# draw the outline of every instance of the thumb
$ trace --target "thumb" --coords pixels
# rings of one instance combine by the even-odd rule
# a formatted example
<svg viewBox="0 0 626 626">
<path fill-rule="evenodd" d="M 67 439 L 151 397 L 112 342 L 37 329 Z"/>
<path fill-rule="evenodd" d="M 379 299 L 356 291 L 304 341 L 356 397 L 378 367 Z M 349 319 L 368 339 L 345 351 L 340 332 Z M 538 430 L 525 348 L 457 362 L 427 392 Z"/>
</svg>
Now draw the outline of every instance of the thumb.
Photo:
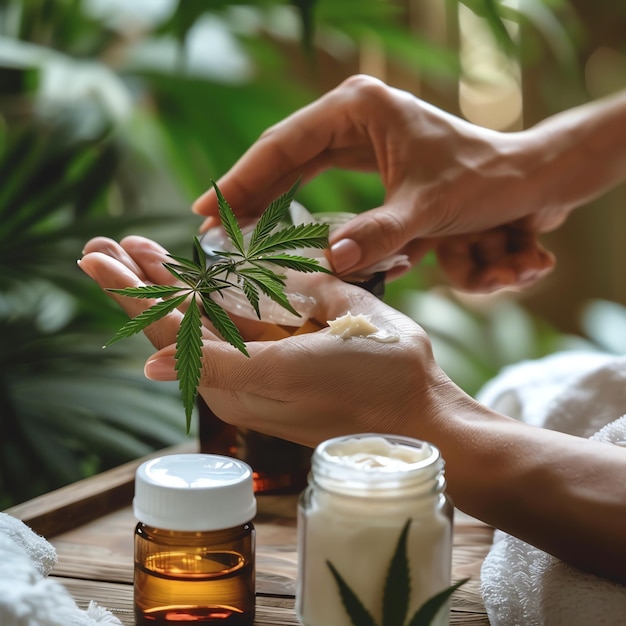
<svg viewBox="0 0 626 626">
<path fill-rule="evenodd" d="M 334 231 L 330 238 L 330 261 L 334 270 L 339 276 L 365 268 L 398 253 L 403 253 L 407 243 L 416 237 L 419 224 L 415 224 L 415 219 L 410 210 L 394 204 L 386 204 L 356 216 Z"/>
<path fill-rule="evenodd" d="M 222 389 L 243 390 L 249 383 L 257 379 L 251 375 L 251 358 L 243 354 L 227 342 L 214 339 L 205 339 L 203 343 L 202 356 L 202 366 L 199 387 L 209 387 Z M 176 345 L 172 344 L 154 353 L 146 362 L 144 366 L 144 374 L 149 379 L 157 381 L 173 381 L 177 379 Z M 250 356 L 261 351 L 266 344 L 262 342 L 249 342 L 247 346 Z"/>
</svg>

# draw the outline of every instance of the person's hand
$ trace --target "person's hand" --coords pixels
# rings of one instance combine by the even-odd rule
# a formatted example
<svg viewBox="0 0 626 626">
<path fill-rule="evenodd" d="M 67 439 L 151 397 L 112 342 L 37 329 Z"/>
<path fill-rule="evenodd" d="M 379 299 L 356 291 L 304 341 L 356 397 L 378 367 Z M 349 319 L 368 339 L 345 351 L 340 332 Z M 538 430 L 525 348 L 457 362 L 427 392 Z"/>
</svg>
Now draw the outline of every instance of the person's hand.
<svg viewBox="0 0 626 626">
<path fill-rule="evenodd" d="M 551 269 L 555 259 L 539 245 L 537 234 L 560 225 L 571 208 L 548 202 L 530 176 L 537 168 L 538 142 L 527 133 L 500 133 L 476 126 L 442 111 L 401 90 L 394 89 L 371 77 L 356 75 L 311 104 L 266 131 L 217 184 L 240 218 L 254 218 L 276 197 L 288 189 L 299 176 L 306 182 L 325 170 L 336 167 L 379 173 L 386 190 L 384 204 L 360 215 L 332 233 L 331 262 L 339 276 L 351 273 L 397 253 L 405 253 L 413 265 L 434 247 L 443 269 L 454 286 L 473 291 L 491 291 L 500 287 L 531 284 Z M 194 211 L 209 217 L 204 227 L 217 223 L 217 201 L 212 188 L 195 202 Z"/>
<path fill-rule="evenodd" d="M 78 266 L 104 289 L 120 289 L 148 284 L 158 284 L 169 285 L 177 284 L 171 273 L 163 266 L 164 262 L 171 261 L 166 250 L 156 242 L 142 236 L 129 236 L 118 242 L 106 237 L 95 237 L 84 245 L 82 258 Z M 177 333 L 183 316 L 184 306 L 180 311 L 175 309 L 161 321 L 149 325 L 143 332 L 157 349 L 175 343 Z M 155 300 L 132 298 L 107 292 L 126 312 L 130 317 L 134 317 L 154 304 Z M 231 315 L 245 340 L 254 340 L 263 335 L 266 325 L 253 319 Z M 203 317 L 203 338 L 218 338 L 217 332 L 208 319 Z"/>
<path fill-rule="evenodd" d="M 316 299 L 315 318 L 322 321 L 332 320 L 348 312 L 367 314 L 376 326 L 399 337 L 397 343 L 380 343 L 370 338 L 357 337 L 344 340 L 325 329 L 276 341 L 247 341 L 250 359 L 206 328 L 204 336 L 203 366 L 199 392 L 217 415 L 230 423 L 312 446 L 330 437 L 357 432 L 402 432 L 409 427 L 415 431 L 415 410 L 419 404 L 421 436 L 428 438 L 430 423 L 446 398 L 454 399 L 459 391 L 434 362 L 429 339 L 419 325 L 360 288 L 349 285 L 332 276 L 317 274 L 300 277 L 307 282 L 308 293 Z M 87 243 L 80 267 L 103 288 L 120 288 L 147 283 L 170 283 L 171 275 L 161 266 L 166 253 L 160 246 L 144 238 L 130 236 L 119 243 L 99 237 Z M 159 351 L 147 361 L 145 369 L 148 378 L 166 381 L 175 380 L 175 340 L 182 313 L 175 311 L 146 328 L 146 334 Z M 129 314 L 134 317 L 152 302 L 112 295 Z"/>
<path fill-rule="evenodd" d="M 173 276 L 162 266 L 168 252 L 158 244 L 143 237 L 130 236 L 124 239 L 119 243 L 106 237 L 96 237 L 87 242 L 83 249 L 83 256 L 78 262 L 79 267 L 89 276 L 97 282 L 102 289 L 120 289 L 148 284 L 172 284 Z M 149 325 L 143 332 L 156 349 L 175 343 L 177 332 L 184 313 L 175 309 L 156 324 Z M 107 292 L 132 319 L 153 305 L 156 301 L 127 297 Z"/>
<path fill-rule="evenodd" d="M 528 288 L 551 271 L 555 264 L 554 255 L 543 247 L 537 239 L 530 223 L 530 217 L 487 230 L 480 233 L 442 237 L 432 241 L 439 266 L 446 275 L 449 283 L 453 286 L 466 291 L 488 293 L 504 288 Z"/>
<path fill-rule="evenodd" d="M 322 293 L 320 317 L 332 319 L 347 312 L 368 314 L 373 323 L 384 330 L 397 333 L 401 340 L 396 343 L 379 343 L 370 338 L 358 337 L 343 339 L 330 333 L 327 329 L 268 342 L 247 342 L 250 359 L 225 342 L 205 340 L 203 348 L 203 366 L 199 392 L 215 414 L 224 420 L 241 428 L 247 428 L 313 447 L 327 438 L 360 432 L 419 432 L 422 438 L 428 439 L 434 416 L 439 417 L 438 408 L 458 396 L 458 390 L 435 364 L 428 338 L 419 326 L 360 288 L 337 282 L 330 286 L 331 279 L 315 277 L 316 282 L 326 283 Z M 175 380 L 174 349 L 171 345 L 158 352 L 146 365 L 147 377 L 158 380 Z M 421 421 L 416 423 L 417 406 Z"/>
</svg>

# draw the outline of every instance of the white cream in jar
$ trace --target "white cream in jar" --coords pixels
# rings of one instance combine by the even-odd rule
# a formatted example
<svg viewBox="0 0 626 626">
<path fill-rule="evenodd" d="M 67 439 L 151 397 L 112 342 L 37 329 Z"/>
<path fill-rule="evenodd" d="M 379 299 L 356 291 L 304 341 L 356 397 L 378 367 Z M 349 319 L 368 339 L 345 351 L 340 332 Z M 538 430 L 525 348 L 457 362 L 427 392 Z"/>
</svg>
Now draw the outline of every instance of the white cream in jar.
<svg viewBox="0 0 626 626">
<path fill-rule="evenodd" d="M 299 572 L 296 608 L 299 620 L 306 626 L 353 626 L 342 603 L 337 584 L 328 565 L 329 561 L 360 599 L 378 624 L 382 623 L 383 592 L 388 569 L 404 525 L 410 520 L 407 541 L 407 553 L 411 583 L 407 622 L 426 601 L 450 585 L 452 541 L 452 506 L 446 497 L 442 458 L 437 448 L 428 443 L 408 438 L 371 434 L 364 434 L 329 440 L 320 445 L 313 454 L 310 481 L 300 500 L 298 527 Z M 443 626 L 449 624 L 449 611 L 444 606 L 432 626 Z"/>
</svg>

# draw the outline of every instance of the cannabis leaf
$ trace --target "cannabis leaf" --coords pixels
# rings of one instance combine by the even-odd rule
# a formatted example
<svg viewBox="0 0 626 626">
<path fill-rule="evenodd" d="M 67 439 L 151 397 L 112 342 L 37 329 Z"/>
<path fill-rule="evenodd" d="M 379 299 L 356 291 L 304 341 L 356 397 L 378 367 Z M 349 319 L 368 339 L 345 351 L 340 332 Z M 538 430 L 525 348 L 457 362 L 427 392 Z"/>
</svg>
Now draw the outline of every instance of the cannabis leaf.
<svg viewBox="0 0 626 626">
<path fill-rule="evenodd" d="M 357 596 L 348 585 L 330 561 L 326 562 L 337 583 L 343 604 L 351 619 L 354 626 L 377 626 L 371 615 Z"/>
<path fill-rule="evenodd" d="M 407 623 L 406 619 L 410 595 L 410 574 L 407 553 L 407 537 L 411 519 L 408 519 L 402 530 L 388 570 L 383 593 L 383 619 L 382 626 L 410 626 L 430 626 L 436 615 L 454 591 L 467 582 L 469 578 L 461 580 L 432 597 L 423 604 Z M 378 626 L 372 616 L 355 593 L 330 561 L 325 561 L 337 584 L 342 602 L 353 626 Z"/>
<path fill-rule="evenodd" d="M 186 308 L 176 339 L 176 371 L 186 416 L 187 432 L 189 432 L 201 371 L 202 349 L 202 314 L 206 315 L 217 331 L 226 341 L 249 357 L 245 343 L 238 329 L 222 306 L 211 296 L 227 289 L 240 289 L 261 320 L 259 305 L 262 294 L 299 317 L 286 295 L 286 275 L 277 272 L 283 268 L 303 272 L 330 272 L 315 259 L 296 254 L 286 254 L 285 250 L 328 247 L 328 224 L 289 224 L 289 208 L 299 185 L 299 179 L 287 192 L 272 202 L 261 215 L 247 242 L 232 210 L 216 183 L 212 183 L 217 195 L 221 224 L 233 247 L 231 251 L 213 250 L 210 257 L 203 248 L 198 238 L 194 236 L 194 249 L 197 260 L 171 255 L 163 265 L 180 284 L 174 285 L 152 285 L 106 290 L 123 296 L 158 300 L 152 306 L 124 324 L 108 342 L 107 346 L 139 332 L 186 303 Z"/>
<path fill-rule="evenodd" d="M 406 550 L 407 536 L 411 520 L 409 519 L 405 524 L 400 535 L 397 546 L 391 561 L 386 580 L 383 597 L 383 626 L 397 626 L 404 623 L 408 609 L 408 605 L 410 590 L 410 578 L 409 565 Z"/>
</svg>

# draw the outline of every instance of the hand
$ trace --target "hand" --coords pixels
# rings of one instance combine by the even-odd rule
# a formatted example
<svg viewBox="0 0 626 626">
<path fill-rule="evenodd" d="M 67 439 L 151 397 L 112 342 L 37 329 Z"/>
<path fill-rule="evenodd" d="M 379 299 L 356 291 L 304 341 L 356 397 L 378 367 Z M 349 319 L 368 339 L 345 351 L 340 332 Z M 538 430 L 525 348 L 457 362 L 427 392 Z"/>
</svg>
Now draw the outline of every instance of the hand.
<svg viewBox="0 0 626 626">
<path fill-rule="evenodd" d="M 371 339 L 357 337 L 345 340 L 330 334 L 327 329 L 274 341 L 248 341 L 247 347 L 251 357 L 247 357 L 206 329 L 203 350 L 203 367 L 199 392 L 215 413 L 230 423 L 312 446 L 330 437 L 357 432 L 415 432 L 415 406 L 420 405 L 420 433 L 428 439 L 430 416 L 435 415 L 444 397 L 456 397 L 458 390 L 435 364 L 428 338 L 417 324 L 360 288 L 348 285 L 329 275 L 306 275 L 308 291 L 317 301 L 316 320 L 331 320 L 347 312 L 368 314 L 375 325 L 400 336 L 398 343 L 379 343 Z M 97 238 L 87 243 L 80 267 L 104 288 L 121 288 L 146 283 L 169 283 L 172 277 L 161 265 L 166 253 L 160 246 L 144 238 L 128 237 L 119 244 L 108 239 Z M 182 314 L 175 311 L 146 329 L 146 334 L 159 351 L 146 364 L 147 377 L 157 380 L 175 380 L 175 338 Z M 112 295 L 132 317 L 150 306 L 152 302 Z"/>
<path fill-rule="evenodd" d="M 555 257 L 539 243 L 526 223 L 528 218 L 513 223 L 493 228 L 481 233 L 444 237 L 434 240 L 433 245 L 440 267 L 445 273 L 451 285 L 464 291 L 489 293 L 507 287 L 525 288 L 531 286 L 552 270 L 555 264 Z"/>
<path fill-rule="evenodd" d="M 79 267 L 104 289 L 119 289 L 147 284 L 160 284 L 169 285 L 176 284 L 172 275 L 162 264 L 171 260 L 166 249 L 148 238 L 131 236 L 123 239 L 120 243 L 105 237 L 97 237 L 91 240 L 84 246 L 83 257 L 79 262 Z M 175 343 L 184 308 L 180 311 L 175 310 L 157 324 L 151 324 L 143 332 L 157 349 Z M 266 325 L 252 319 L 231 315 L 245 340 L 255 340 L 265 332 Z M 107 292 L 132 318 L 154 304 L 155 300 L 149 300 L 125 297 Z M 203 318 L 203 336 L 214 339 L 218 337 L 217 331 L 207 318 Z"/>
<path fill-rule="evenodd" d="M 97 237 L 91 240 L 84 246 L 82 259 L 78 262 L 80 268 L 89 276 L 97 282 L 102 289 L 120 289 L 148 284 L 172 284 L 172 275 L 162 266 L 168 252 L 154 241 L 141 237 L 131 236 L 124 239 L 119 243 L 106 237 Z M 175 310 L 155 324 L 149 325 L 143 332 L 157 349 L 175 343 L 177 334 L 183 315 L 181 311 Z M 131 318 L 136 316 L 153 305 L 156 301 L 125 297 L 107 292 Z"/>
<path fill-rule="evenodd" d="M 452 398 L 457 391 L 434 362 L 428 338 L 419 326 L 360 289 L 337 281 L 330 287 L 331 279 L 315 279 L 326 284 L 324 291 L 328 298 L 320 301 L 322 317 L 332 319 L 347 312 L 369 314 L 374 325 L 399 333 L 399 343 L 380 343 L 368 338 L 342 339 L 329 333 L 327 329 L 268 342 L 247 342 L 250 359 L 223 341 L 204 341 L 203 366 L 199 392 L 214 412 L 224 420 L 241 428 L 249 428 L 310 446 L 332 437 L 358 432 L 402 432 L 409 426 L 415 431 L 414 407 L 420 404 L 423 423 L 420 433 L 427 439 L 429 416 L 447 392 Z M 174 347 L 160 350 L 146 365 L 146 375 L 157 380 L 174 380 Z"/>
<path fill-rule="evenodd" d="M 538 142 L 525 133 L 499 133 L 473 125 L 425 103 L 406 92 L 394 89 L 373 78 L 358 75 L 268 130 L 217 184 L 241 219 L 256 217 L 269 202 L 289 187 L 300 174 L 306 181 L 333 167 L 379 172 L 387 193 L 382 206 L 363 213 L 332 234 L 331 263 L 338 274 L 345 275 L 396 253 L 405 253 L 415 265 L 431 247 L 436 249 L 444 270 L 457 287 L 474 291 L 491 291 L 502 286 L 528 285 L 551 269 L 555 260 L 538 244 L 537 234 L 560 225 L 571 207 L 547 203 L 529 176 L 536 167 Z M 217 204 L 212 188 L 194 203 L 194 211 L 210 217 L 205 227 L 216 222 Z M 464 245 L 463 269 L 456 268 L 460 247 Z M 451 236 L 472 234 L 470 239 L 464 237 L 445 243 Z M 509 242 L 514 238 L 514 245 L 501 245 L 503 236 Z M 493 261 L 495 248 L 500 251 Z"/>
</svg>

